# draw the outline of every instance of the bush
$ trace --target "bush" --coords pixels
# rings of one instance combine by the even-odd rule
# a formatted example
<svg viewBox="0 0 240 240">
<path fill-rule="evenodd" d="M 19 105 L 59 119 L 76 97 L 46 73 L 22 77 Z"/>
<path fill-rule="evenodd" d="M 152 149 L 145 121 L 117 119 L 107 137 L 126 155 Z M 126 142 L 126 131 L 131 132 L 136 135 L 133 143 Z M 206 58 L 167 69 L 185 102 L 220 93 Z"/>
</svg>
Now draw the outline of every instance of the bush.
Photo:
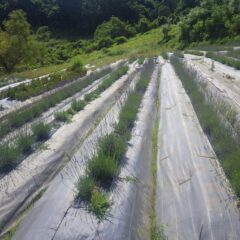
<svg viewBox="0 0 240 240">
<path fill-rule="evenodd" d="M 31 152 L 32 151 L 33 139 L 31 135 L 27 133 L 22 133 L 18 136 L 17 140 L 17 144 L 19 151 L 23 154 L 27 154 Z"/>
<path fill-rule="evenodd" d="M 126 42 L 127 42 L 127 38 L 123 36 L 121 36 L 116 38 L 115 37 L 115 42 L 118 44 L 122 44 Z"/>
<path fill-rule="evenodd" d="M 0 146 L 0 170 L 3 171 L 8 171 L 14 168 L 18 163 L 19 157 L 19 153 L 17 148 L 8 144 L 3 144 L 1 145 Z"/>
<path fill-rule="evenodd" d="M 88 175 L 89 175 L 97 181 L 101 183 L 102 184 L 106 184 L 110 181 L 117 175 L 118 165 L 114 158 L 103 155 L 98 155 L 98 156 L 94 158 L 88 163 L 87 170 Z"/>
<path fill-rule="evenodd" d="M 43 123 L 43 122 L 39 122 L 41 123 L 38 123 L 32 126 L 32 130 L 38 141 L 41 141 L 46 140 L 50 137 L 50 133 L 51 129 L 50 125 L 46 124 Z"/>
<path fill-rule="evenodd" d="M 83 73 L 85 71 L 84 66 L 80 58 L 74 58 L 71 64 L 70 70 L 78 73 Z"/>
<path fill-rule="evenodd" d="M 78 192 L 77 198 L 79 198 L 84 201 L 90 201 L 91 197 L 92 197 L 92 193 L 95 187 L 95 182 L 91 177 L 85 176 L 87 177 L 81 177 L 78 182 L 77 184 L 77 188 Z"/>
<path fill-rule="evenodd" d="M 110 204 L 108 200 L 106 195 L 105 195 L 99 191 L 98 192 L 97 190 L 93 192 L 89 206 L 89 210 L 94 213 L 98 220 L 101 221 L 106 215 L 106 213 L 110 206 Z"/>
<path fill-rule="evenodd" d="M 110 37 L 106 37 L 104 38 L 99 40 L 98 43 L 98 50 L 102 49 L 103 48 L 107 48 L 111 47 L 114 43 L 114 42 Z"/>
</svg>

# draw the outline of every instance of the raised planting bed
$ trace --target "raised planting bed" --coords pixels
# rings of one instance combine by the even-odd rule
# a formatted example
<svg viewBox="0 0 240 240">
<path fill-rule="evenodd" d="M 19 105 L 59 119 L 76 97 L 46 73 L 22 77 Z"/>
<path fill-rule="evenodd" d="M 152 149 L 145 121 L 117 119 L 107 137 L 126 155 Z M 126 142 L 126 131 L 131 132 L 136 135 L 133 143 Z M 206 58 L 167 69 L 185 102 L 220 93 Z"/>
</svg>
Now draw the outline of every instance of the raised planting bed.
<svg viewBox="0 0 240 240">
<path fill-rule="evenodd" d="M 221 120 L 218 113 L 217 109 L 213 106 L 211 101 L 207 101 L 202 91 L 200 91 L 199 86 L 192 75 L 185 69 L 182 62 L 178 59 L 173 57 L 171 60 L 176 72 L 181 80 L 185 89 L 188 94 L 190 98 L 199 120 L 203 130 L 207 136 L 212 145 L 215 152 L 224 170 L 226 175 L 230 182 L 238 197 L 240 197 L 240 157 L 240 153 L 239 142 L 236 142 L 228 128 Z"/>
<path fill-rule="evenodd" d="M 24 148 L 28 148 L 32 150 L 36 149 L 35 145 L 43 142 L 50 137 L 50 133 L 52 128 L 56 128 L 54 124 L 45 124 L 42 122 L 32 125 L 32 134 L 28 133 L 20 133 L 18 137 L 16 137 L 22 141 L 17 140 L 17 142 L 11 144 L 7 143 L 0 145 L 0 155 L 2 151 L 2 158 L 0 158 L 0 173 L 5 173 L 3 172 L 9 171 L 13 169 L 25 158 L 33 152 L 31 150 L 22 152 L 22 146 L 27 144 L 29 146 L 23 146 Z M 88 101 L 78 100 L 80 101 L 73 100 L 71 107 L 67 111 L 57 112 L 55 114 L 55 120 L 62 122 L 69 122 L 74 115 L 81 110 L 92 100 L 92 98 Z M 122 66 L 111 74 L 111 75 L 100 84 L 97 89 L 93 91 L 93 96 L 97 97 L 117 80 L 122 76 L 126 74 L 129 70 L 128 66 Z"/>
<path fill-rule="evenodd" d="M 94 214 L 97 218 L 100 221 L 104 219 L 112 203 L 109 201 L 107 192 L 109 191 L 114 179 L 116 179 L 119 173 L 120 168 L 123 163 L 123 157 L 126 151 L 127 145 L 130 138 L 131 134 L 143 96 L 146 90 L 152 75 L 154 64 L 151 59 L 147 64 L 145 64 L 139 80 L 134 91 L 130 93 L 125 104 L 120 112 L 119 119 L 112 133 L 102 138 L 98 148 L 97 153 L 87 164 L 85 176 L 80 177 L 77 184 L 78 192 L 76 196 L 76 200 L 84 201 L 88 205 L 88 210 Z"/>
<path fill-rule="evenodd" d="M 83 100 L 77 101 L 73 101 L 71 108 L 70 107 L 67 111 L 61 112 L 59 112 L 55 113 L 55 116 L 56 120 L 65 122 L 70 120 L 73 115 L 80 110 L 82 110 L 85 106 L 86 104 L 90 102 L 96 98 L 104 91 L 109 87 L 117 80 L 128 72 L 129 68 L 128 66 L 123 66 L 121 67 L 115 71 L 106 79 L 92 92 L 86 95 L 84 101 Z"/>
<path fill-rule="evenodd" d="M 226 56 L 222 55 L 212 52 L 208 52 L 207 54 L 206 52 L 206 57 L 210 58 L 214 60 L 222 63 L 235 68 L 236 69 L 240 70 L 240 60 L 236 59 Z"/>
<path fill-rule="evenodd" d="M 45 97 L 37 102 L 36 102 L 29 106 L 16 112 L 14 112 L 6 116 L 6 117 L 0 124 L 0 139 L 6 135 L 13 130 L 18 128 L 24 125 L 25 123 L 30 122 L 34 119 L 40 117 L 42 113 L 55 106 L 64 100 L 70 97 L 79 92 L 85 88 L 90 85 L 98 79 L 109 73 L 110 69 L 106 69 L 99 72 L 94 73 L 84 78 L 82 81 L 74 83 L 50 95 Z"/>
</svg>

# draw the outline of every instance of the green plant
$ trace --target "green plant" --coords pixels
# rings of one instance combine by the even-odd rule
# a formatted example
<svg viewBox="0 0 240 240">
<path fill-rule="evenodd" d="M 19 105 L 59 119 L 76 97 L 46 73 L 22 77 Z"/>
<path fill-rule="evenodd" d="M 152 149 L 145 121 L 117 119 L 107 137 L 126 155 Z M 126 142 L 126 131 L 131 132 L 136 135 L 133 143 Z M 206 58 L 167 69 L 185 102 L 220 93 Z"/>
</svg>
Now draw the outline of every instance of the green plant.
<svg viewBox="0 0 240 240">
<path fill-rule="evenodd" d="M 33 141 L 33 137 L 30 134 L 26 133 L 21 133 L 17 138 L 17 146 L 19 150 L 22 154 L 29 154 L 32 150 Z"/>
<path fill-rule="evenodd" d="M 114 159 L 119 160 L 121 159 L 125 151 L 125 139 L 119 135 L 115 133 L 113 133 L 107 136 L 102 139 L 99 145 L 99 151 L 100 155 L 102 155 L 114 158 Z"/>
<path fill-rule="evenodd" d="M 54 115 L 54 116 L 57 121 L 64 122 L 70 121 L 71 117 L 71 116 L 68 111 L 65 111 L 61 112 L 56 112 Z"/>
<path fill-rule="evenodd" d="M 84 201 L 90 201 L 91 197 L 92 197 L 92 193 L 95 187 L 95 183 L 94 179 L 88 176 L 83 177 L 79 178 L 77 185 L 77 192 L 78 190 L 77 198 L 79 198 Z"/>
<path fill-rule="evenodd" d="M 11 146 L 11 145 L 7 143 L 5 144 L 0 145 L 0 170 L 3 171 L 8 171 L 14 168 L 18 163 L 19 159 L 19 155 L 20 155 L 17 148 L 15 146 Z"/>
<path fill-rule="evenodd" d="M 50 137 L 50 133 L 51 129 L 50 125 L 46 124 L 42 122 L 35 124 L 32 126 L 33 135 L 34 134 L 39 142 L 40 141 L 46 140 Z"/>
<path fill-rule="evenodd" d="M 98 156 L 89 161 L 87 168 L 87 173 L 93 178 L 97 181 L 104 185 L 106 184 L 114 178 L 117 174 L 118 166 L 117 162 L 114 158 L 103 155 L 98 155 Z"/>
<path fill-rule="evenodd" d="M 86 104 L 87 103 L 83 100 L 78 100 L 80 101 L 74 100 L 71 105 L 72 109 L 77 112 L 78 112 L 84 109 L 84 108 Z"/>
<path fill-rule="evenodd" d="M 81 73 L 85 71 L 84 66 L 81 59 L 79 58 L 74 58 L 72 61 L 71 65 L 70 70 L 78 73 Z"/>
<path fill-rule="evenodd" d="M 94 213 L 98 220 L 100 221 L 104 219 L 109 208 L 111 204 L 109 202 L 106 195 L 101 192 L 97 190 L 96 190 L 94 191 L 93 191 L 91 199 L 89 206 L 89 210 Z"/>
</svg>

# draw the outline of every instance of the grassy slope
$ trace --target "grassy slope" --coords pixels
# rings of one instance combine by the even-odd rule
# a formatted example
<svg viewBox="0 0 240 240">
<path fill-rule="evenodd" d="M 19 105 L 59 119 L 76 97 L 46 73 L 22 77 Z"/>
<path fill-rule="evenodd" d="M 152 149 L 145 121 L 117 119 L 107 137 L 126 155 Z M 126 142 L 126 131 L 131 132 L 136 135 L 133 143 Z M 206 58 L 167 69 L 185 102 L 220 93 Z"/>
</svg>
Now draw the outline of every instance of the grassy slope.
<svg viewBox="0 0 240 240">
<path fill-rule="evenodd" d="M 178 28 L 174 27 L 171 33 L 172 39 L 166 44 L 161 42 L 163 37 L 161 28 L 154 29 L 150 31 L 143 34 L 139 34 L 133 38 L 129 39 L 129 41 L 123 44 L 119 45 L 115 45 L 110 48 L 106 50 L 95 51 L 88 54 L 84 54 L 80 55 L 84 64 L 90 64 L 99 67 L 115 61 L 121 59 L 129 58 L 132 56 L 154 56 L 159 55 L 161 51 L 165 51 L 168 49 L 174 48 L 177 44 Z M 31 78 L 40 76 L 67 68 L 71 64 L 67 61 L 65 64 L 57 65 L 53 65 L 37 69 L 36 70 L 26 71 L 19 73 L 14 74 L 15 76 L 23 78 Z"/>
</svg>

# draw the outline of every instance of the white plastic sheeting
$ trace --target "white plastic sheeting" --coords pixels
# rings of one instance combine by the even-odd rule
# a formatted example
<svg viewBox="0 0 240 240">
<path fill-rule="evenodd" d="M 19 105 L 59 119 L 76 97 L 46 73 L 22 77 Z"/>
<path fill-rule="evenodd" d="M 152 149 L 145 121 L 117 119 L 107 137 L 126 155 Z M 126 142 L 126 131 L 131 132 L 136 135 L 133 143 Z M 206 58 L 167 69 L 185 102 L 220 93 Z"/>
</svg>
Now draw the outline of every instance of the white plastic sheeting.
<svg viewBox="0 0 240 240">
<path fill-rule="evenodd" d="M 74 152 L 81 145 L 83 141 L 91 132 L 95 128 L 95 124 L 98 123 L 99 119 L 105 116 L 109 109 L 122 94 L 128 89 L 133 77 L 138 78 L 139 73 L 137 73 L 134 65 L 133 64 L 127 75 L 125 75 L 105 91 L 101 95 L 101 96 L 86 106 L 85 109 L 74 116 L 72 122 L 63 126 L 52 136 L 50 140 L 46 142 L 47 149 L 42 150 L 33 154 L 25 160 L 14 170 L 0 180 L 0 223 L 2 224 L 9 220 L 13 215 L 31 195 L 55 174 L 58 169 L 66 160 L 66 154 L 72 156 Z M 103 129 L 102 126 L 99 131 Z"/>
<path fill-rule="evenodd" d="M 183 88 L 181 83 L 170 64 L 166 63 L 162 68 L 161 83 L 161 97 L 159 139 L 158 166 L 156 212 L 158 226 L 163 226 L 165 234 L 170 240 L 184 240 L 188 239 L 195 240 L 226 240 L 224 239 L 238 240 L 240 235 L 240 230 L 239 211 L 234 197 L 222 169 L 208 140 L 204 134 L 201 128 L 188 96 Z"/>
</svg>

